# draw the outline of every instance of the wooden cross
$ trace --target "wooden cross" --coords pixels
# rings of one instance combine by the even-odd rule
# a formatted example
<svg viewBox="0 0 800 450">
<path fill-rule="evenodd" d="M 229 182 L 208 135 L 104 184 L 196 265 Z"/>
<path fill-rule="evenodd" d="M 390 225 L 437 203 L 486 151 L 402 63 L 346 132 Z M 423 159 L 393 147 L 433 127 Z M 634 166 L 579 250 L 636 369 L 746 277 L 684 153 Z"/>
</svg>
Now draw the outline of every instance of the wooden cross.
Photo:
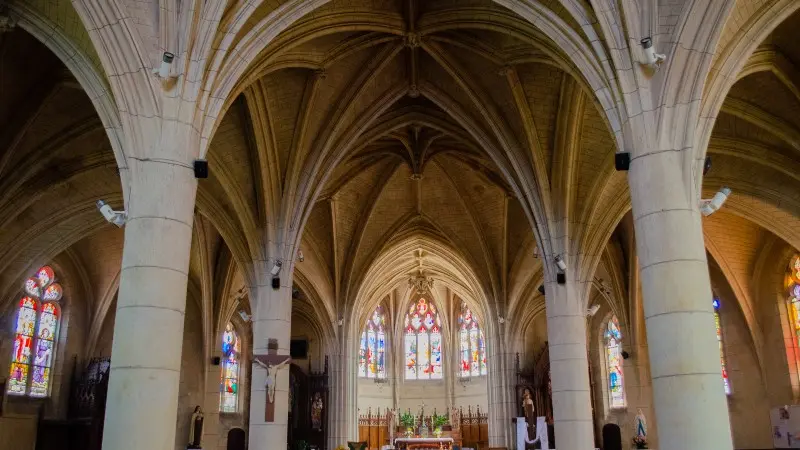
<svg viewBox="0 0 800 450">
<path fill-rule="evenodd" d="M 275 392 L 277 384 L 277 374 L 280 369 L 291 362 L 291 357 L 288 355 L 278 355 L 278 346 L 277 339 L 269 339 L 268 344 L 268 353 L 265 355 L 254 355 L 254 362 L 266 370 L 267 374 L 266 386 L 267 392 L 265 403 L 265 422 L 272 423 L 275 419 Z"/>
</svg>

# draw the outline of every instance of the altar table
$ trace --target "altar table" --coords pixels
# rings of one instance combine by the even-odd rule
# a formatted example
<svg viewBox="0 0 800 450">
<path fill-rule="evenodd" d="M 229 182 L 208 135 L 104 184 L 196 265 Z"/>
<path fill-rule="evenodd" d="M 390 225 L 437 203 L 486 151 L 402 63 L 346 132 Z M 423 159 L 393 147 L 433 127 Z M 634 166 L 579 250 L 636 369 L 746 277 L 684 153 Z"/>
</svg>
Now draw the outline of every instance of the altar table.
<svg viewBox="0 0 800 450">
<path fill-rule="evenodd" d="M 454 442 L 453 438 L 449 437 L 443 437 L 439 438 L 431 437 L 399 437 L 395 439 L 395 447 L 400 450 L 407 449 L 412 446 L 424 444 L 428 447 L 449 450 L 452 446 Z"/>
</svg>

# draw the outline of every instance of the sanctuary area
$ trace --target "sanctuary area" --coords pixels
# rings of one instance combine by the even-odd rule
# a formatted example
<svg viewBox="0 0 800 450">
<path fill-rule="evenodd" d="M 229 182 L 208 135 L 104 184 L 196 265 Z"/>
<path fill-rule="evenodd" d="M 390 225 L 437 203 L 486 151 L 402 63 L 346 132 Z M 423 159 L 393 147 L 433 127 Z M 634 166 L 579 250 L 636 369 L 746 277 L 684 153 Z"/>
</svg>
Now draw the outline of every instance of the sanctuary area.
<svg viewBox="0 0 800 450">
<path fill-rule="evenodd" d="M 749 450 L 800 448 L 800 0 L 0 0 L 0 450 L 462 450 L 591 449 Z"/>
</svg>

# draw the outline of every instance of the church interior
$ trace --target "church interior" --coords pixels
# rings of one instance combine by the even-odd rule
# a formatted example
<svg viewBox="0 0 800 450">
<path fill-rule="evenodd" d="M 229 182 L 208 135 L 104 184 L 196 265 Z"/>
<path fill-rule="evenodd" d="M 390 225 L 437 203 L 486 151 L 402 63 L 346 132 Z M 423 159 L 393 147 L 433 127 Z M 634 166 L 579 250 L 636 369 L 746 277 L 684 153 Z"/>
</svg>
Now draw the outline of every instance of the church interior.
<svg viewBox="0 0 800 450">
<path fill-rule="evenodd" d="M 800 1 L 783 0 L 0 0 L 0 448 L 33 450 L 446 449 L 764 449 L 800 447 Z"/>
</svg>

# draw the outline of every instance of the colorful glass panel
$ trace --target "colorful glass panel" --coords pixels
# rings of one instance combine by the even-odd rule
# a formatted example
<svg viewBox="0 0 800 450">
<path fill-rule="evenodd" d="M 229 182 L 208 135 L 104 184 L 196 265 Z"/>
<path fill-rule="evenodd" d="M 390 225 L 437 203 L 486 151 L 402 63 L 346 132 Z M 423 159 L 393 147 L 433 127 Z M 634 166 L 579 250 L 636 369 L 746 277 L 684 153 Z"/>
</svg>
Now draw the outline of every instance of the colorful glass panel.
<svg viewBox="0 0 800 450">
<path fill-rule="evenodd" d="M 719 353 L 722 377 L 725 393 L 729 395 L 732 393 L 730 382 L 728 375 L 723 340 L 721 322 L 719 313 L 720 303 L 718 299 L 714 299 L 713 302 L 714 312 L 714 316 L 716 335 L 719 347 Z"/>
<path fill-rule="evenodd" d="M 385 330 L 385 318 L 382 307 L 378 306 L 367 320 L 365 326 L 365 330 L 362 334 L 362 338 L 359 350 L 359 376 L 362 377 L 382 379 L 386 377 L 385 356 L 386 337 Z"/>
<path fill-rule="evenodd" d="M 616 316 L 613 316 L 608 322 L 605 333 L 609 396 L 609 404 L 611 408 L 620 408 L 625 407 L 624 382 L 621 353 L 621 342 L 622 336 Z"/>
<path fill-rule="evenodd" d="M 233 413 L 237 412 L 238 402 L 238 386 L 240 345 L 239 338 L 232 325 L 228 323 L 224 332 L 221 346 L 223 355 L 220 407 L 220 412 Z"/>
<path fill-rule="evenodd" d="M 7 392 L 14 395 L 28 395 L 32 397 L 45 397 L 49 395 L 52 367 L 54 363 L 60 312 L 58 306 L 52 302 L 60 300 L 63 294 L 63 288 L 55 282 L 55 273 L 50 266 L 42 266 L 33 277 L 24 280 L 23 287 L 26 296 L 20 299 L 16 323 L 14 342 Z M 39 311 L 38 299 L 44 302 Z"/>
<path fill-rule="evenodd" d="M 800 255 L 795 255 L 790 262 L 787 277 L 788 299 L 791 324 L 795 334 L 795 339 L 800 340 Z"/>
<path fill-rule="evenodd" d="M 465 302 L 462 302 L 460 315 L 458 320 L 459 324 L 459 338 L 461 359 L 460 368 L 460 375 L 463 377 L 486 375 L 486 364 L 485 345 L 482 331 L 477 320 Z"/>
<path fill-rule="evenodd" d="M 441 323 L 436 306 L 422 298 L 410 306 L 405 319 L 406 327 L 404 339 L 405 359 L 405 378 L 410 380 L 423 379 L 441 379 L 443 375 L 442 370 L 442 346 Z"/>
</svg>

